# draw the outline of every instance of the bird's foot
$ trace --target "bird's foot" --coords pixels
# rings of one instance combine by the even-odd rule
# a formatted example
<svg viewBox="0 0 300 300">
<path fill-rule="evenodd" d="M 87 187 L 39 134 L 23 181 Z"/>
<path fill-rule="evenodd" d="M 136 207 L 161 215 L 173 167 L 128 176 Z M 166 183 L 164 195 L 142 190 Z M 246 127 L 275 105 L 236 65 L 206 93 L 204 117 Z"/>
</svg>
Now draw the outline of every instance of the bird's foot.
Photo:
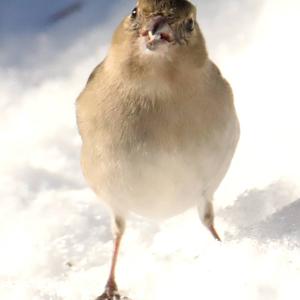
<svg viewBox="0 0 300 300">
<path fill-rule="evenodd" d="M 214 226 L 215 225 L 211 225 L 209 226 L 208 227 L 208 228 L 213 236 L 217 241 L 221 242 L 221 239 Z"/>
<path fill-rule="evenodd" d="M 131 300 L 130 298 L 123 296 L 119 294 L 118 290 L 116 290 L 106 289 L 104 293 L 100 296 L 95 299 L 96 300 Z"/>
</svg>

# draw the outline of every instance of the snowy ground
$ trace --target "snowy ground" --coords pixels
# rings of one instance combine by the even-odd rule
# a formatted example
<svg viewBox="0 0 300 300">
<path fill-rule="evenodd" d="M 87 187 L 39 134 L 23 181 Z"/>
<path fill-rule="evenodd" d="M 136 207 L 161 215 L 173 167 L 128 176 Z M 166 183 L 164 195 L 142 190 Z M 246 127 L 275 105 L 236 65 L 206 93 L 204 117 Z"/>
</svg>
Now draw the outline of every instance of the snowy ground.
<svg viewBox="0 0 300 300">
<path fill-rule="evenodd" d="M 199 17 L 211 54 L 233 86 L 242 127 L 242 138 L 236 156 L 229 173 L 216 195 L 217 226 L 225 242 L 221 244 L 215 242 L 200 224 L 195 211 L 191 211 L 170 220 L 160 226 L 136 217 L 131 219 L 123 244 L 118 274 L 120 288 L 135 300 L 197 299 L 268 300 L 299 300 L 300 256 L 300 147 L 299 88 L 300 46 L 298 36 L 300 4 L 298 0 L 228 0 L 197 0 Z M 107 212 L 84 183 L 79 166 L 80 141 L 75 127 L 74 102 L 92 69 L 105 55 L 113 29 L 123 15 L 128 13 L 134 5 L 134 1 L 68 0 L 43 1 L 39 0 L 2 0 L 0 4 L 0 106 L 1 110 L 0 129 L 1 146 L 0 151 L 0 299 L 9 300 L 90 300 L 100 293 L 107 277 L 112 240 Z M 60 20 L 56 12 L 75 2 L 74 12 Z"/>
</svg>

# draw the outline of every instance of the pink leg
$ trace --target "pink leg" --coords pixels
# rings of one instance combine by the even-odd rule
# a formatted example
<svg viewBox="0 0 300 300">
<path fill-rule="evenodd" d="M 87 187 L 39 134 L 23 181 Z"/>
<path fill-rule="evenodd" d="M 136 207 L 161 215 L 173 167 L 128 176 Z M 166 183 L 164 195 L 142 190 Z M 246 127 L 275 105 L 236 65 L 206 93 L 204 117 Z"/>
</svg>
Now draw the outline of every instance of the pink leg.
<svg viewBox="0 0 300 300">
<path fill-rule="evenodd" d="M 105 289 L 104 293 L 95 300 L 114 300 L 121 299 L 120 295 L 118 293 L 118 288 L 115 279 L 115 273 L 118 256 L 121 241 L 124 231 L 125 227 L 125 223 L 122 218 L 116 217 L 114 221 L 115 221 L 115 227 L 114 229 L 115 233 L 114 246 L 112 259 L 110 273 Z"/>
</svg>

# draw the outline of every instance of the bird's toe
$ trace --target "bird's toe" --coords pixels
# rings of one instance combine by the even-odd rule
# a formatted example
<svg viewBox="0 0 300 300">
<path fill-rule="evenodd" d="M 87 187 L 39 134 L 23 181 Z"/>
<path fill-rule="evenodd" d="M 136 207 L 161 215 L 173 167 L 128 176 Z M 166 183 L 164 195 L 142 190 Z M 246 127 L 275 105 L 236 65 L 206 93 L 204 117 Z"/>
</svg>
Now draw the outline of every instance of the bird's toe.
<svg viewBox="0 0 300 300">
<path fill-rule="evenodd" d="M 102 295 L 96 298 L 95 300 L 133 300 L 125 296 L 121 295 L 120 295 L 118 291 L 113 291 L 112 293 L 105 291 Z"/>
</svg>

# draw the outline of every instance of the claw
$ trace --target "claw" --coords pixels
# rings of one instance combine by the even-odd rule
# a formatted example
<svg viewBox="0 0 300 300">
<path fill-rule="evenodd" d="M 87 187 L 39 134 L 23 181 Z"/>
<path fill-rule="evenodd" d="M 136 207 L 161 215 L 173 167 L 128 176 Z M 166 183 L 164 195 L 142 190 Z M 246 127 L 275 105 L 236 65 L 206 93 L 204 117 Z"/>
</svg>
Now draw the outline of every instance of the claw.
<svg viewBox="0 0 300 300">
<path fill-rule="evenodd" d="M 115 290 L 115 291 L 106 290 L 103 294 L 95 299 L 96 300 L 131 300 L 131 299 L 125 296 L 120 295 L 118 291 Z"/>
<path fill-rule="evenodd" d="M 217 241 L 221 242 L 221 239 L 218 234 L 216 230 L 213 225 L 211 225 L 208 227 L 213 236 Z"/>
</svg>

